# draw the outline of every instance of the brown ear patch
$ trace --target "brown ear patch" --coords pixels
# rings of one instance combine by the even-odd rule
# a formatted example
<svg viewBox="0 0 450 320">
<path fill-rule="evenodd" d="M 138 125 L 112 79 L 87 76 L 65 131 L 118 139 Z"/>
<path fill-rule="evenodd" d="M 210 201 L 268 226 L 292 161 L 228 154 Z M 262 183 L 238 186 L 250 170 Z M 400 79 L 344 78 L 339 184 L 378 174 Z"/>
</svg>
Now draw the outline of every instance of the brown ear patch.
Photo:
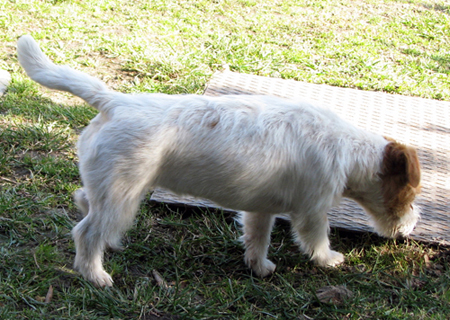
<svg viewBox="0 0 450 320">
<path fill-rule="evenodd" d="M 383 175 L 396 176 L 396 180 L 402 184 L 410 183 L 413 188 L 419 187 L 420 181 L 420 165 L 416 150 L 415 149 L 396 142 L 390 142 L 385 148 L 385 152 L 383 160 L 383 167 L 382 171 Z"/>
<path fill-rule="evenodd" d="M 420 189 L 420 163 L 415 149 L 396 142 L 390 142 L 385 148 L 382 167 L 383 195 L 385 202 L 389 210 L 397 215 L 402 216 L 406 207 L 411 204 Z"/>
<path fill-rule="evenodd" d="M 421 178 L 420 165 L 419 159 L 417 155 L 417 153 L 415 149 L 409 147 L 405 152 L 408 160 L 408 180 L 411 185 L 415 188 L 419 187 Z"/>
</svg>

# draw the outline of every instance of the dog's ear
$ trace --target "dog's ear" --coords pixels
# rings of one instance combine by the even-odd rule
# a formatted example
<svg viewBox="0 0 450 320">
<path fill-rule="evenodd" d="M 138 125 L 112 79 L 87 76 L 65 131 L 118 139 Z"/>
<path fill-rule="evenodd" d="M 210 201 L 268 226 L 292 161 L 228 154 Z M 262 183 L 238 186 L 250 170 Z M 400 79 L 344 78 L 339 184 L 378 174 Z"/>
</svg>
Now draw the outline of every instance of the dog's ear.
<svg viewBox="0 0 450 320">
<path fill-rule="evenodd" d="M 420 177 L 421 177 L 419 160 L 415 149 L 396 142 L 390 142 L 385 148 L 383 163 L 382 175 L 385 177 L 392 177 L 400 187 L 409 184 L 414 188 L 418 187 L 420 183 Z"/>
<path fill-rule="evenodd" d="M 408 146 L 405 152 L 405 153 L 407 157 L 408 165 L 408 181 L 415 189 L 419 186 L 421 178 L 420 164 L 419 159 L 417 153 L 415 149 Z"/>
</svg>

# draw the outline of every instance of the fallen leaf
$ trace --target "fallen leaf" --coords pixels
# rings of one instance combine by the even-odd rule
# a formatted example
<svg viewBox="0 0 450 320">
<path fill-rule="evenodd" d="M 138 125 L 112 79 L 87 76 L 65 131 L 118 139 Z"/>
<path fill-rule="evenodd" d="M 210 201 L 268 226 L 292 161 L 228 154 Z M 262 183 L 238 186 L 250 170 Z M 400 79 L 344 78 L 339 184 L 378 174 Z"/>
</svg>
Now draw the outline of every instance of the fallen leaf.
<svg viewBox="0 0 450 320">
<path fill-rule="evenodd" d="M 353 292 L 343 286 L 327 286 L 321 288 L 317 290 L 316 295 L 319 300 L 323 303 L 328 303 L 337 305 L 341 304 L 347 299 L 353 297 Z"/>
<path fill-rule="evenodd" d="M 426 252 L 423 256 L 426 268 L 430 268 L 431 267 L 431 263 L 429 257 L 427 253 Z"/>
<path fill-rule="evenodd" d="M 52 285 L 50 285 L 46 296 L 44 302 L 46 303 L 50 303 L 52 299 L 53 295 L 53 289 Z"/>
<path fill-rule="evenodd" d="M 153 269 L 152 273 L 158 286 L 164 288 L 164 289 L 168 289 L 169 287 L 167 283 L 158 271 L 154 270 Z"/>
</svg>

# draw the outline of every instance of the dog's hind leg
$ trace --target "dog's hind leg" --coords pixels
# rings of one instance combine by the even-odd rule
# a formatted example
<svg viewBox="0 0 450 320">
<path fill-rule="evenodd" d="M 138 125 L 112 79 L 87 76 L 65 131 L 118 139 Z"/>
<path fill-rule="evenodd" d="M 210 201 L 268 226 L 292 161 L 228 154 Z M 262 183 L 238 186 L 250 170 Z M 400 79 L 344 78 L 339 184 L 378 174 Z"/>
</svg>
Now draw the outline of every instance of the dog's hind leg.
<svg viewBox="0 0 450 320">
<path fill-rule="evenodd" d="M 142 195 L 146 193 L 143 186 L 139 187 L 135 185 L 131 186 L 127 189 L 123 183 L 119 188 L 114 189 L 109 183 L 107 187 L 98 183 L 94 192 L 89 192 L 90 188 L 83 189 L 87 192 L 89 201 L 89 211 L 85 218 L 75 226 L 72 232 L 76 248 L 76 254 L 74 266 L 86 279 L 101 287 L 106 286 L 112 286 L 113 281 L 109 274 L 103 268 L 102 263 L 104 251 L 106 247 L 119 248 L 121 236 L 133 223 Z M 103 187 L 102 191 L 99 192 L 100 187 Z"/>
<path fill-rule="evenodd" d="M 72 232 L 76 248 L 76 254 L 74 268 L 80 272 L 84 278 L 91 282 L 95 285 L 100 287 L 107 286 L 112 286 L 113 281 L 111 277 L 103 268 L 102 262 L 104 250 L 106 246 L 103 238 L 102 231 L 97 227 L 98 223 L 93 216 L 98 215 L 92 211 L 93 209 L 91 205 L 90 213 L 79 223 L 75 227 Z"/>
<path fill-rule="evenodd" d="M 291 219 L 292 227 L 302 250 L 302 251 L 311 256 L 311 259 L 320 266 L 335 266 L 340 264 L 344 261 L 344 257 L 341 253 L 331 250 L 328 236 L 329 228 L 327 215 L 327 211 L 314 212 L 308 214 L 302 213 L 291 213 Z"/>
<path fill-rule="evenodd" d="M 268 249 L 270 242 L 270 235 L 275 219 L 275 215 L 269 214 L 245 212 L 240 214 L 240 221 L 243 226 L 243 230 L 244 234 L 241 239 L 245 247 L 245 255 L 244 262 L 259 276 L 264 277 L 272 274 L 275 270 L 276 266 L 274 263 L 267 259 Z"/>
</svg>

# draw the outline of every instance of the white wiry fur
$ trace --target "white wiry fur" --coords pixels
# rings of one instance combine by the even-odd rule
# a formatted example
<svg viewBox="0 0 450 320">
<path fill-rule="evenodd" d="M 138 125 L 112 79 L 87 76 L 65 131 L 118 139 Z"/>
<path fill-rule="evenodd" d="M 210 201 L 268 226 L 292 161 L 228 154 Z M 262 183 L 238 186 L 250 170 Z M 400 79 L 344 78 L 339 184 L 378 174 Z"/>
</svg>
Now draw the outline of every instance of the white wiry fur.
<svg viewBox="0 0 450 320">
<path fill-rule="evenodd" d="M 105 247 L 120 247 L 120 237 L 132 224 L 140 202 L 144 195 L 156 187 L 162 187 L 179 194 L 186 194 L 209 199 L 224 207 L 242 211 L 241 218 L 244 234 L 242 239 L 246 249 L 245 261 L 259 276 L 265 276 L 275 271 L 275 265 L 267 259 L 270 234 L 276 214 L 283 213 L 290 215 L 292 227 L 303 251 L 321 266 L 334 266 L 343 262 L 343 255 L 329 249 L 327 211 L 345 196 L 356 198 L 374 217 L 379 232 L 393 236 L 410 233 L 419 215 L 411 206 L 401 223 L 384 212 L 381 174 L 384 149 L 389 142 L 382 137 L 359 129 L 342 120 L 332 112 L 301 101 L 293 101 L 267 96 L 211 96 L 150 94 L 128 95 L 110 91 L 99 80 L 65 66 L 54 65 L 41 51 L 31 36 L 22 36 L 18 43 L 19 62 L 32 79 L 49 88 L 68 91 L 84 99 L 100 112 L 83 132 L 78 143 L 79 166 L 84 188 L 77 191 L 74 198 L 86 217 L 72 230 L 76 246 L 75 267 L 89 280 L 99 286 L 111 286 L 113 281 L 101 264 Z"/>
</svg>

